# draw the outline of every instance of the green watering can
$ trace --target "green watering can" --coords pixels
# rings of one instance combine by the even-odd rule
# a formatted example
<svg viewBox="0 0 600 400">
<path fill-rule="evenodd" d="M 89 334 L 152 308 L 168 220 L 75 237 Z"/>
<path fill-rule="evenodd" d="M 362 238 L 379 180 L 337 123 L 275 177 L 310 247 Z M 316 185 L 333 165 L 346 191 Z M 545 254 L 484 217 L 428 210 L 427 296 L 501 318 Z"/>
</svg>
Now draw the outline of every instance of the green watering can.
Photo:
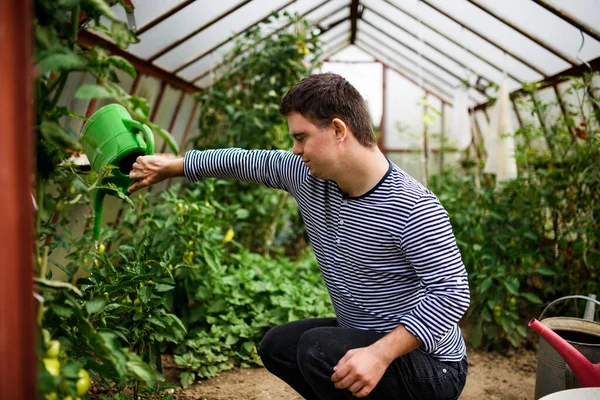
<svg viewBox="0 0 600 400">
<path fill-rule="evenodd" d="M 101 108 L 92 115 L 84 126 L 82 133 L 82 145 L 83 151 L 87 156 L 93 170 L 98 171 L 109 164 L 119 168 L 111 170 L 114 176 L 106 177 L 101 183 L 105 184 L 114 183 L 122 194 L 128 195 L 128 188 L 135 182 L 128 176 L 138 156 L 154 154 L 154 138 L 153 133 L 149 127 L 132 119 L 126 108 L 118 104 L 110 104 Z M 100 234 L 104 196 L 109 193 L 103 189 L 96 189 L 93 194 L 94 225 L 93 234 L 95 241 L 99 239 Z"/>
</svg>

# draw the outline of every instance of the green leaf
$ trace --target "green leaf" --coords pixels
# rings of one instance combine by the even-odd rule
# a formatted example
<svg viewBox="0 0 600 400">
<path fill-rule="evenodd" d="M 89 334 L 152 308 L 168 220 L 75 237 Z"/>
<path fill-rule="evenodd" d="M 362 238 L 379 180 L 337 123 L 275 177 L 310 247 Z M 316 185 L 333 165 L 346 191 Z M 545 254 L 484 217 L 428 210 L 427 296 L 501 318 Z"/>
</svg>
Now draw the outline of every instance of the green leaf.
<svg viewBox="0 0 600 400">
<path fill-rule="evenodd" d="M 91 99 L 95 98 L 100 99 L 111 98 L 115 96 L 105 87 L 93 84 L 86 84 L 81 86 L 80 86 L 74 96 L 78 99 Z"/>
<path fill-rule="evenodd" d="M 537 304 L 541 304 L 542 302 L 542 300 L 536 295 L 532 293 L 521 293 L 521 296 L 527 299 L 530 303 Z"/>
<path fill-rule="evenodd" d="M 193 384 L 195 380 L 195 373 L 193 372 L 182 372 L 180 376 L 180 380 L 183 388 L 186 388 Z"/>
<path fill-rule="evenodd" d="M 492 284 L 492 279 L 491 277 L 487 277 L 482 283 L 480 287 L 480 293 L 482 294 L 490 288 Z"/>
<path fill-rule="evenodd" d="M 53 53 L 46 56 L 40 59 L 37 63 L 41 74 L 45 74 L 50 71 L 54 72 L 58 72 L 80 68 L 84 66 L 84 63 L 81 57 L 71 52 L 65 53 Z"/>
<path fill-rule="evenodd" d="M 96 9 L 96 11 L 100 13 L 108 18 L 113 21 L 118 21 L 117 17 L 116 16 L 110 8 L 108 4 L 103 0 L 85 0 L 86 2 Z"/>
<path fill-rule="evenodd" d="M 66 306 L 58 304 L 53 304 L 52 307 L 52 311 L 57 315 L 64 318 L 68 318 L 72 316 L 74 311 L 70 308 Z"/>
<path fill-rule="evenodd" d="M 133 66 L 125 59 L 119 56 L 110 56 L 108 60 L 111 64 L 120 69 L 124 71 L 129 75 L 134 78 L 136 77 L 137 73 L 137 72 Z"/>
<path fill-rule="evenodd" d="M 88 301 L 86 305 L 86 309 L 89 315 L 95 314 L 100 312 L 104 309 L 105 305 L 105 303 L 104 299 L 100 297 L 96 297 Z"/>
<path fill-rule="evenodd" d="M 239 219 L 244 219 L 248 218 L 249 214 L 249 212 L 247 209 L 241 208 L 236 210 L 236 217 Z"/>
<path fill-rule="evenodd" d="M 113 40 L 120 48 L 125 49 L 131 44 L 139 42 L 139 39 L 135 35 L 128 27 L 126 23 L 119 21 L 114 21 L 111 27 L 111 36 Z"/>
<path fill-rule="evenodd" d="M 545 268 L 539 268 L 534 271 L 542 275 L 548 276 L 552 276 L 556 275 L 556 271 L 553 270 L 549 268 Z"/>
<path fill-rule="evenodd" d="M 157 130 L 162 139 L 166 142 L 168 146 L 174 154 L 178 154 L 179 152 L 179 147 L 177 143 L 175 141 L 172 135 L 167 131 L 159 127 L 158 128 Z"/>
<path fill-rule="evenodd" d="M 519 289 L 519 284 L 518 280 L 515 279 L 511 279 L 504 282 L 504 285 L 510 294 L 517 296 L 519 295 L 518 287 Z"/>
<path fill-rule="evenodd" d="M 155 374 L 151 367 L 146 363 L 141 360 L 136 354 L 135 356 L 132 354 L 130 354 L 131 359 L 126 363 L 127 371 L 131 374 L 135 376 L 140 380 L 147 382 L 153 381 Z"/>
<path fill-rule="evenodd" d="M 70 136 L 68 132 L 61 126 L 57 123 L 52 121 L 44 120 L 40 125 L 39 129 L 43 136 L 49 141 L 55 144 L 59 147 L 65 149 L 69 149 L 79 151 L 80 147 L 79 142 L 75 138 Z"/>
<path fill-rule="evenodd" d="M 208 266 L 215 272 L 217 271 L 218 265 L 217 259 L 215 254 L 214 251 L 207 246 L 206 246 L 203 241 L 202 246 L 202 247 L 204 258 Z"/>
<path fill-rule="evenodd" d="M 152 288 L 147 286 L 146 286 L 140 290 L 139 293 L 140 299 L 141 299 L 143 303 L 147 303 L 149 300 L 152 294 Z"/>
<path fill-rule="evenodd" d="M 185 333 L 187 332 L 187 330 L 184 324 L 176 315 L 168 313 L 165 314 L 172 319 L 181 330 Z"/>
<path fill-rule="evenodd" d="M 167 284 L 157 284 L 154 286 L 154 290 L 157 292 L 164 292 L 173 290 L 175 287 L 175 286 Z"/>
<path fill-rule="evenodd" d="M 35 282 L 44 286 L 61 289 L 68 289 L 80 296 L 83 296 L 83 293 L 76 287 L 67 282 L 58 281 L 42 279 L 38 278 L 34 278 Z"/>
<path fill-rule="evenodd" d="M 528 337 L 527 336 L 527 332 L 524 326 L 520 325 L 517 325 L 516 328 L 517 333 L 524 338 Z"/>
</svg>

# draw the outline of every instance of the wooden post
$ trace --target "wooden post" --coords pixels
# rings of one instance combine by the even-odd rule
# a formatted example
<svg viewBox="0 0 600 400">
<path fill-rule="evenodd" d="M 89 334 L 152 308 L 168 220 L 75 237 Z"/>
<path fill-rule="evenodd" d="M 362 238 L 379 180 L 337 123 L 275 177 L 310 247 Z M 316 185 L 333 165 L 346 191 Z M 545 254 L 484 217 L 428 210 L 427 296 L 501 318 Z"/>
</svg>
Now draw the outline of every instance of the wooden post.
<svg viewBox="0 0 600 400">
<path fill-rule="evenodd" d="M 0 40 L 2 47 L 0 54 L 0 80 L 2 87 L 0 94 L 0 119 L 2 126 L 2 145 L 0 149 L 1 166 L 0 171 L 0 254 L 2 261 L 2 276 L 0 282 L 0 399 L 35 399 L 37 378 L 35 348 L 35 307 L 33 295 L 33 267 L 32 258 L 34 243 L 32 186 L 34 151 L 32 96 L 34 70 L 31 59 L 32 49 L 32 21 L 31 2 L 18 0 L 1 0 L 0 5 Z"/>
</svg>

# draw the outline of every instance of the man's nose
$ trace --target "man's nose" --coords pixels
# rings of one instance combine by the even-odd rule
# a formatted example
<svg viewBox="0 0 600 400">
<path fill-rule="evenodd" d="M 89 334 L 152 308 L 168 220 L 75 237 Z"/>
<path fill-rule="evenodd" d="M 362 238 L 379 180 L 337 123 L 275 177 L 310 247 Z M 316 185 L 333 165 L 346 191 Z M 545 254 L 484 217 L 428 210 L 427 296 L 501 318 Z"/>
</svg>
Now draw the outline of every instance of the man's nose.
<svg viewBox="0 0 600 400">
<path fill-rule="evenodd" d="M 300 145 L 296 142 L 294 142 L 293 146 L 292 151 L 294 155 L 300 156 L 302 153 Z"/>
</svg>

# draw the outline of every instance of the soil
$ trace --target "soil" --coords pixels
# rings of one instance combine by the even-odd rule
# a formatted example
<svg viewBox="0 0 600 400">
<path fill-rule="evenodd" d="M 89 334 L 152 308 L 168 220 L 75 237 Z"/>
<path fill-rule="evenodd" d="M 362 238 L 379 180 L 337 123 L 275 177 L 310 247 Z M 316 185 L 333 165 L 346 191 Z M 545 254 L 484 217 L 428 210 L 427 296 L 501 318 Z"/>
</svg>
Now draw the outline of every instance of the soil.
<svg viewBox="0 0 600 400">
<path fill-rule="evenodd" d="M 534 392 L 536 368 L 536 352 L 529 350 L 520 350 L 507 356 L 503 356 L 496 353 L 478 352 L 471 350 L 469 354 L 469 372 L 467 382 L 460 400 L 524 400 L 534 398 Z M 199 381 L 186 389 L 172 389 L 173 399 L 180 400 L 301 400 L 302 398 L 283 382 L 263 368 L 252 368 L 248 369 L 240 369 L 224 372 L 215 378 L 209 380 Z M 167 380 L 176 383 L 178 374 L 177 369 L 168 357 L 165 357 L 165 376 Z"/>
</svg>

